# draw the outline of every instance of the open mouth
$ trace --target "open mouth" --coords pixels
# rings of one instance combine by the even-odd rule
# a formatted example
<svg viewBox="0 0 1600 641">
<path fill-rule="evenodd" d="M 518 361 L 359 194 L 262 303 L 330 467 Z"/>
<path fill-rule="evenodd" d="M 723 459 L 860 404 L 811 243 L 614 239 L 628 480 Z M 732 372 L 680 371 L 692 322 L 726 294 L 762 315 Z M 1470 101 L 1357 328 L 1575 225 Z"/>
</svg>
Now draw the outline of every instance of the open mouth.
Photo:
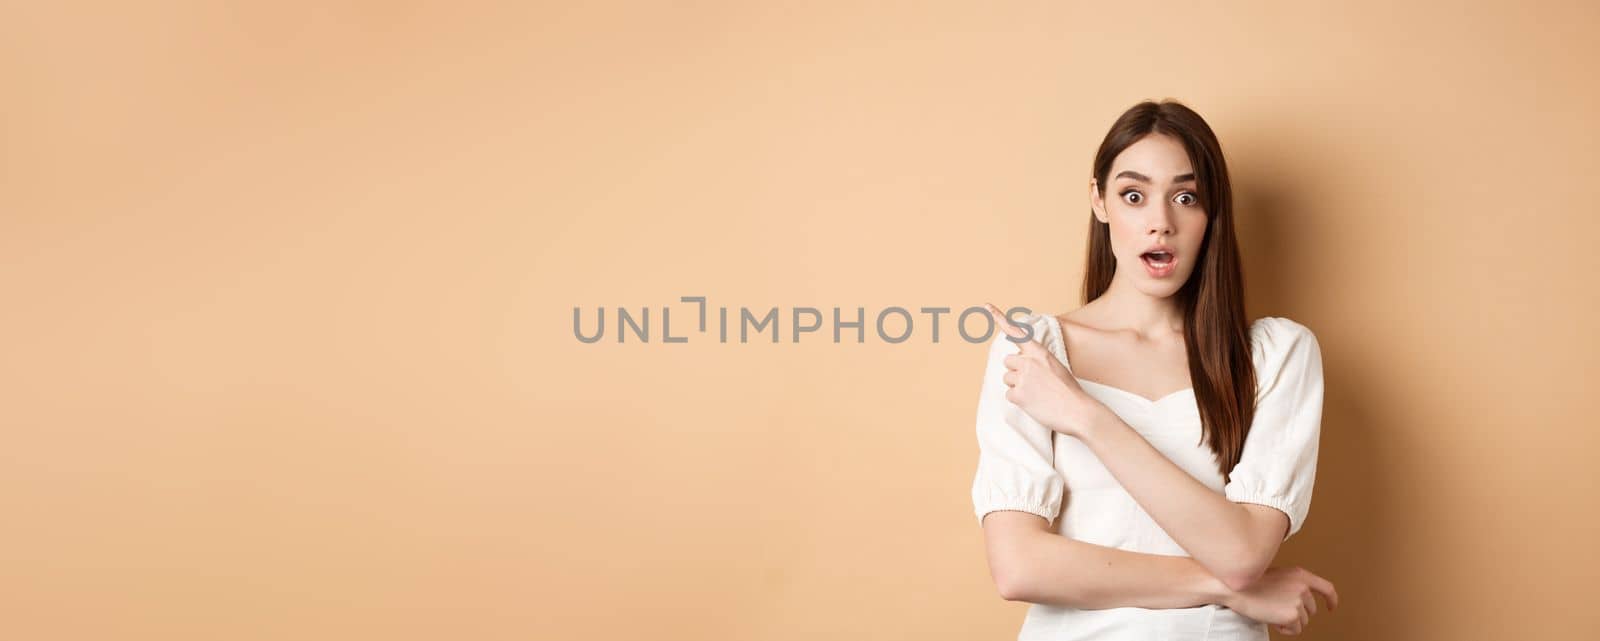
<svg viewBox="0 0 1600 641">
<path fill-rule="evenodd" d="M 1141 254 L 1141 259 L 1148 265 L 1156 269 L 1165 269 L 1171 267 L 1175 258 L 1170 252 L 1160 251 L 1154 251 Z"/>
</svg>

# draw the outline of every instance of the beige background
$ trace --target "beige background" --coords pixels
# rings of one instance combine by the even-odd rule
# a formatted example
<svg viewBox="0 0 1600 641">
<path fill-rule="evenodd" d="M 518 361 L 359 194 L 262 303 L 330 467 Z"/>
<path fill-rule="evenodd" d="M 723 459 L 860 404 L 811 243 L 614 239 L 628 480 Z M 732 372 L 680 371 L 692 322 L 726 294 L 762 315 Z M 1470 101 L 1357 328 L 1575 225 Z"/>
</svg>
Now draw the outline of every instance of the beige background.
<svg viewBox="0 0 1600 641">
<path fill-rule="evenodd" d="M 1018 305 L 1060 313 L 1078 300 L 1090 156 L 1115 115 L 1142 98 L 1180 98 L 1218 131 L 1234 175 L 1252 315 L 1288 315 L 1318 332 L 1328 383 L 1321 471 L 1310 520 L 1279 557 L 1334 579 L 1345 605 L 1315 618 L 1305 639 L 1588 639 L 1600 621 L 1591 599 L 1597 573 L 1594 242 L 1600 242 L 1598 11 L 1593 3 L 1222 3 L 947 4 L 671 3 L 476 6 L 451 2 L 193 3 L 10 6 L 0 12 L 0 297 L 0 636 L 13 639 L 1012 639 L 1026 606 L 997 599 L 967 494 L 976 459 L 972 421 L 985 348 L 918 332 L 909 343 L 580 344 L 570 332 L 573 306 L 675 307 L 686 330 L 690 294 L 736 308 Z"/>
</svg>

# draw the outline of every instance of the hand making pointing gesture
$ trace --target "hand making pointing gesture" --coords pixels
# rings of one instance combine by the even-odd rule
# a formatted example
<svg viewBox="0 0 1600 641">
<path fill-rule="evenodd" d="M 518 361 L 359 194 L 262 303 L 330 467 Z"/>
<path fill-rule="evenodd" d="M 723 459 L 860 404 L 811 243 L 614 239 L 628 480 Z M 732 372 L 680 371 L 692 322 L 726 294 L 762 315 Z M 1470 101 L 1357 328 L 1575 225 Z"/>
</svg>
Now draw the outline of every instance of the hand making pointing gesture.
<svg viewBox="0 0 1600 641">
<path fill-rule="evenodd" d="M 1005 357 L 1004 362 L 1007 371 L 1002 378 L 1008 389 L 1005 395 L 1007 400 L 1017 405 L 1042 425 L 1062 434 L 1079 436 L 1095 417 L 1097 412 L 1104 411 L 1104 406 L 1084 392 L 1063 362 L 1050 353 L 1046 347 L 1036 340 L 1017 341 L 1019 352 Z M 1020 340 L 1028 334 L 1011 323 L 1000 309 L 990 303 L 984 303 L 997 326 L 1009 336 Z"/>
</svg>

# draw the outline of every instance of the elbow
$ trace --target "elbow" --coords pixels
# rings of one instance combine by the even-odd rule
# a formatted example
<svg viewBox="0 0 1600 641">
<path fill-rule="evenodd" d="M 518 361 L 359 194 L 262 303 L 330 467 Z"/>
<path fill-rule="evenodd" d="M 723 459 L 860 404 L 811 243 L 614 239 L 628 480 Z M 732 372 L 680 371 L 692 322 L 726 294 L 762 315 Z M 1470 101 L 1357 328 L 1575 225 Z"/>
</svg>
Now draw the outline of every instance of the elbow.
<svg viewBox="0 0 1600 641">
<path fill-rule="evenodd" d="M 1227 587 L 1230 590 L 1234 592 L 1242 592 L 1252 585 L 1264 573 L 1260 572 L 1245 572 L 1228 573 L 1218 577 Z"/>
<path fill-rule="evenodd" d="M 999 596 L 1005 601 L 1029 601 L 1033 596 L 1032 579 L 1027 569 L 1029 565 L 1021 555 L 1009 554 L 991 560 L 991 576 Z"/>
<path fill-rule="evenodd" d="M 1285 512 L 1274 508 L 1249 504 L 1241 504 L 1245 519 L 1244 530 L 1234 538 L 1235 544 L 1216 562 L 1218 566 L 1212 567 L 1213 574 L 1231 590 L 1236 592 L 1247 589 L 1264 575 L 1271 565 L 1287 535 L 1291 523 Z"/>
<path fill-rule="evenodd" d="M 1267 568 L 1267 563 L 1250 557 L 1244 557 L 1243 561 L 1237 562 L 1217 573 L 1217 577 L 1231 590 L 1237 592 L 1242 591 L 1251 586 L 1256 581 L 1263 576 Z"/>
<path fill-rule="evenodd" d="M 1026 580 L 1013 571 L 1005 574 L 998 574 L 994 577 L 998 594 L 1003 600 L 1017 602 L 1028 601 L 1030 597 L 1030 591 Z"/>
<path fill-rule="evenodd" d="M 1278 549 L 1278 545 L 1258 542 L 1249 536 L 1240 536 L 1236 545 L 1218 560 L 1217 566 L 1212 568 L 1213 574 L 1225 584 L 1231 591 L 1241 591 L 1249 587 L 1264 575 L 1276 555 Z"/>
<path fill-rule="evenodd" d="M 985 531 L 985 541 L 991 578 L 1000 597 L 1007 601 L 1030 601 L 1037 596 L 1039 565 L 1038 546 L 1044 535 L 1047 520 L 1034 516 L 1022 515 L 1018 512 L 1010 512 L 1007 517 L 992 519 Z"/>
</svg>

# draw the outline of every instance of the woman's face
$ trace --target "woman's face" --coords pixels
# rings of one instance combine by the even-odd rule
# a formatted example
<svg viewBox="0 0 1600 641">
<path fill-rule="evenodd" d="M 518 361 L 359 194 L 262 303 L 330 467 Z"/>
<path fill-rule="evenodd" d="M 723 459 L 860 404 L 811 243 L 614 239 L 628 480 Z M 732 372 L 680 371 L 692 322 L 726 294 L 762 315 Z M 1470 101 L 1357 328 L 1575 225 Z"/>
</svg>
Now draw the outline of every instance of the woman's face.
<svg viewBox="0 0 1600 641">
<path fill-rule="evenodd" d="M 1125 149 L 1113 160 L 1104 197 L 1099 192 L 1097 181 L 1091 178 L 1090 189 L 1091 206 L 1097 219 L 1109 225 L 1111 243 L 1116 261 L 1115 279 L 1123 279 L 1140 291 L 1152 296 L 1165 297 L 1177 292 L 1193 272 L 1209 219 L 1201 205 L 1193 172 L 1185 147 L 1178 139 L 1164 134 L 1150 134 Z M 1170 252 L 1165 257 L 1144 255 L 1157 245 Z"/>
</svg>

